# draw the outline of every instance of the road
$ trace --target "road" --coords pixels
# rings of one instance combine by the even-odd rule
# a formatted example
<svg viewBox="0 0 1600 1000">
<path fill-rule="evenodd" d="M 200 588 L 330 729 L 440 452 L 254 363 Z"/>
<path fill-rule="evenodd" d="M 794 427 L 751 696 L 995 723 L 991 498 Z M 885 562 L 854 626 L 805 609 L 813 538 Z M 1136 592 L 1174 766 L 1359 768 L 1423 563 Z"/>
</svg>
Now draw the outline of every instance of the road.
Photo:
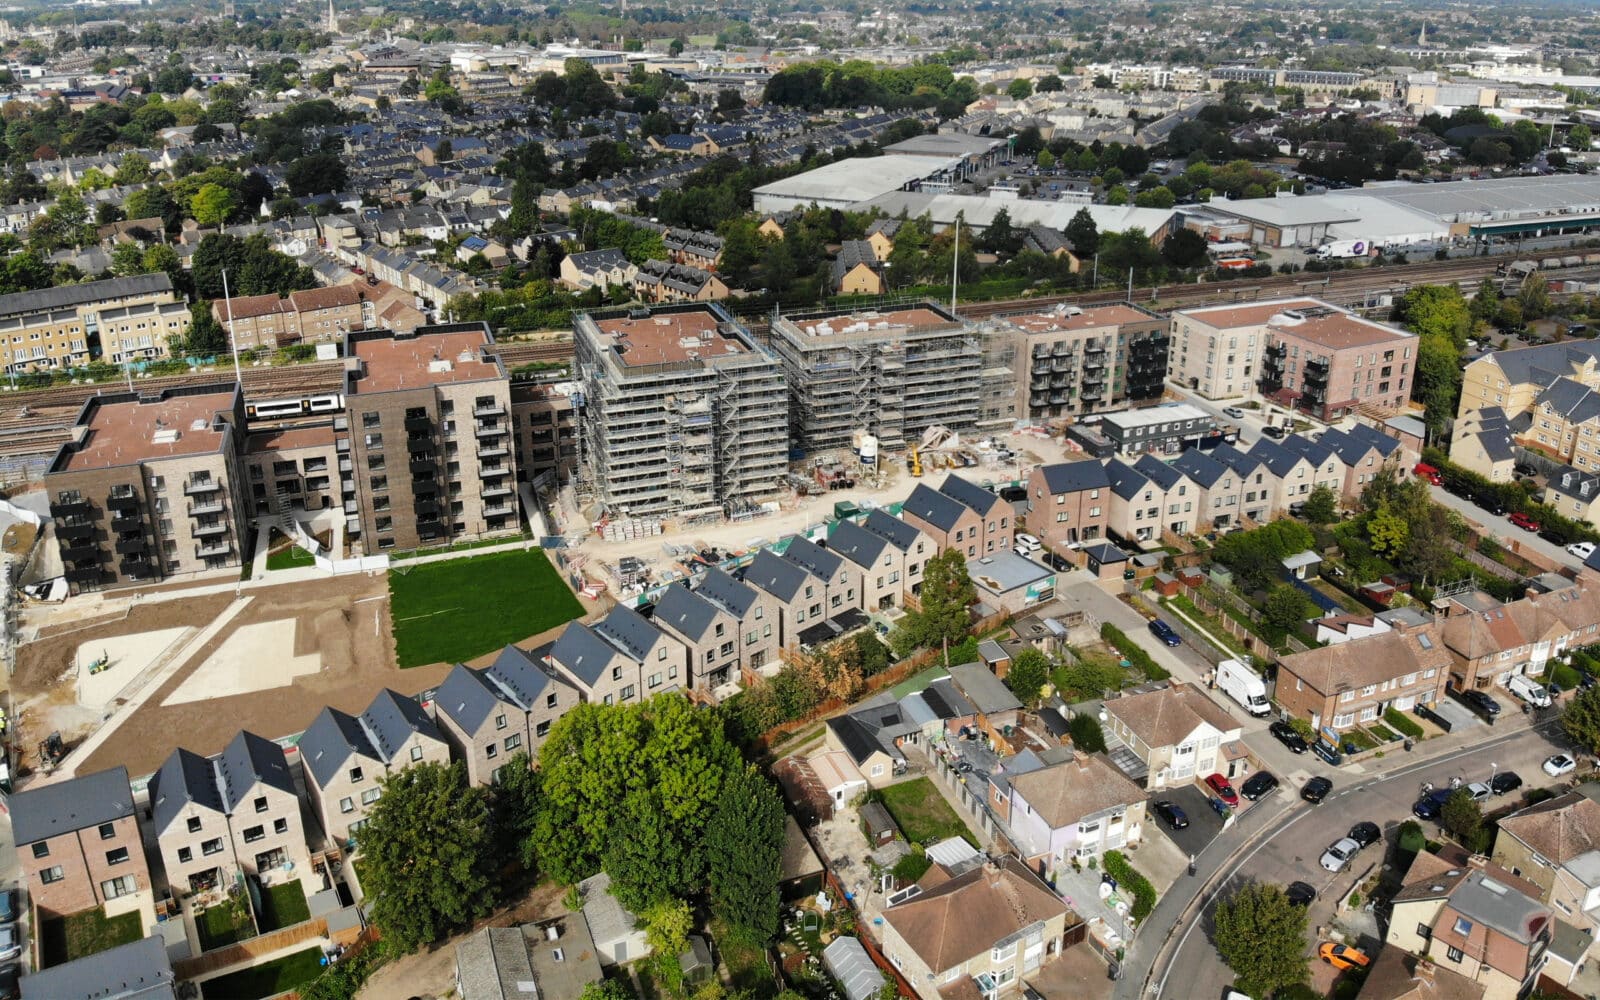
<svg viewBox="0 0 1600 1000">
<path fill-rule="evenodd" d="M 1555 562 L 1557 566 L 1581 567 L 1582 560 L 1566 551 L 1563 547 L 1545 540 L 1536 533 L 1518 528 L 1502 516 L 1498 516 L 1468 500 L 1448 493 L 1441 487 L 1434 487 L 1431 491 L 1435 502 L 1456 511 L 1484 528 L 1486 534 L 1497 539 L 1502 545 L 1515 551 L 1533 550 Z"/>
<path fill-rule="evenodd" d="M 1513 770 L 1523 777 L 1526 789 L 1550 782 L 1540 769 L 1542 759 L 1564 746 L 1556 729 L 1556 714 L 1552 712 L 1533 729 L 1511 719 L 1519 728 L 1494 737 L 1491 730 L 1475 729 L 1464 746 L 1458 737 L 1439 737 L 1440 751 L 1418 760 L 1403 756 L 1393 760 L 1391 772 L 1363 778 L 1346 769 L 1320 768 L 1336 782 L 1333 794 L 1320 806 L 1310 806 L 1297 799 L 1298 782 L 1287 781 L 1274 795 L 1246 813 L 1197 859 L 1198 874 L 1188 885 L 1171 886 L 1139 933 L 1113 995 L 1119 1000 L 1144 996 L 1219 997 L 1232 980 L 1208 937 L 1214 900 L 1251 879 L 1282 884 L 1304 880 L 1317 889 L 1319 897 L 1309 915 L 1312 929 L 1331 922 L 1335 908 L 1382 858 L 1378 846 L 1367 848 L 1345 872 L 1332 876 L 1317 864 L 1323 849 L 1357 821 L 1375 821 L 1384 831 L 1384 850 L 1392 846 L 1397 825 L 1407 819 L 1424 780 L 1445 788 L 1453 777 L 1487 781 L 1496 771 Z M 1168 948 L 1152 991 L 1144 993 L 1145 981 L 1154 963 Z M 1189 912 L 1196 895 L 1204 889 L 1206 901 L 1198 913 Z M 1504 799 L 1493 801 L 1492 808 L 1511 804 Z M 1428 822 L 1424 829 L 1436 836 L 1437 827 Z M 1307 939 L 1308 960 L 1316 942 Z M 1370 924 L 1370 917 L 1357 917 L 1354 922 Z"/>
</svg>

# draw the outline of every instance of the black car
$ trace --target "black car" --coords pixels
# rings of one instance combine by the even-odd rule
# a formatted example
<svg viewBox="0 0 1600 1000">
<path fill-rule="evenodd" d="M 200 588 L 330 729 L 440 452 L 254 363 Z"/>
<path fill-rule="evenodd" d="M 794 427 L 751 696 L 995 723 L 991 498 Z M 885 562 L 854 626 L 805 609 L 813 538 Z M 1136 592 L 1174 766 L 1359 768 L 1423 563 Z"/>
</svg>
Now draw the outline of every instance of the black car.
<svg viewBox="0 0 1600 1000">
<path fill-rule="evenodd" d="M 1312 746 L 1313 752 L 1319 757 L 1332 766 L 1340 766 L 1342 762 L 1342 756 L 1336 748 L 1319 739 Z"/>
<path fill-rule="evenodd" d="M 1476 690 L 1465 690 L 1460 693 L 1460 699 L 1470 706 L 1491 717 L 1497 716 L 1501 711 L 1501 706 L 1494 698 L 1484 692 Z"/>
<path fill-rule="evenodd" d="M 1288 430 L 1282 426 L 1273 425 L 1262 428 L 1262 434 L 1268 437 L 1280 440 L 1284 438 L 1288 435 Z"/>
<path fill-rule="evenodd" d="M 16 890 L 0 890 L 0 925 L 14 923 L 18 918 L 18 903 Z"/>
<path fill-rule="evenodd" d="M 1040 557 L 1046 566 L 1058 572 L 1069 572 L 1076 568 L 1075 564 L 1053 552 L 1043 551 Z"/>
<path fill-rule="evenodd" d="M 1182 808 L 1168 800 L 1158 800 L 1152 804 L 1152 809 L 1170 828 L 1175 830 L 1187 828 L 1190 824 Z"/>
<path fill-rule="evenodd" d="M 1317 897 L 1316 890 L 1307 883 L 1298 881 L 1289 884 L 1285 890 L 1285 896 L 1292 905 L 1301 906 L 1309 906 Z"/>
<path fill-rule="evenodd" d="M 1269 730 L 1270 734 L 1286 747 L 1291 752 L 1295 754 L 1303 754 L 1307 752 L 1308 746 L 1304 738 L 1289 723 L 1282 721 L 1271 723 Z"/>
<path fill-rule="evenodd" d="M 1419 819 L 1430 820 L 1438 818 L 1441 813 L 1445 803 L 1454 792 L 1450 789 L 1439 789 L 1428 794 L 1414 803 L 1413 812 Z"/>
<path fill-rule="evenodd" d="M 1169 647 L 1175 647 L 1181 645 L 1181 640 L 1172 627 L 1160 619 L 1155 619 L 1149 622 L 1149 631 Z"/>
<path fill-rule="evenodd" d="M 1347 834 L 1348 838 L 1354 841 L 1363 849 L 1381 840 L 1381 830 L 1376 824 L 1369 822 L 1359 822 L 1353 826 Z"/>
<path fill-rule="evenodd" d="M 1318 776 L 1310 779 L 1303 787 L 1301 793 L 1302 799 L 1313 804 L 1320 804 L 1331 790 L 1333 786 L 1332 781 L 1326 777 Z"/>
<path fill-rule="evenodd" d="M 1254 801 L 1275 790 L 1279 783 L 1277 778 L 1267 771 L 1260 771 L 1251 776 L 1242 783 L 1239 790 L 1243 797 L 1250 801 Z"/>
<path fill-rule="evenodd" d="M 1492 778 L 1489 784 L 1492 792 L 1497 795 L 1502 795 L 1515 791 L 1523 785 L 1523 779 L 1516 773 L 1512 771 L 1498 771 Z"/>
</svg>

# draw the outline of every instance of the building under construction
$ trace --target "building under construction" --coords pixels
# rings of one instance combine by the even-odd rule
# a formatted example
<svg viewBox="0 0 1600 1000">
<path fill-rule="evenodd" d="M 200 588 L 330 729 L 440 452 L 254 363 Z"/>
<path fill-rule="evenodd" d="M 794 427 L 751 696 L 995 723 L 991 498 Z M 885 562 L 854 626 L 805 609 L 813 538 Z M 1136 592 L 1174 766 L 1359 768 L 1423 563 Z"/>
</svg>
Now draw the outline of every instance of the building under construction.
<svg viewBox="0 0 1600 1000">
<path fill-rule="evenodd" d="M 854 431 L 870 431 L 885 449 L 899 449 L 919 439 L 928 426 L 939 425 L 958 432 L 977 427 L 984 356 L 978 337 L 950 312 L 931 303 L 921 302 L 902 308 L 878 311 L 808 313 L 777 317 L 771 325 L 770 342 L 781 358 L 789 390 L 791 423 L 796 444 L 808 453 L 851 446 Z"/>
<path fill-rule="evenodd" d="M 776 358 L 716 304 L 698 303 L 581 313 L 574 319 L 577 374 L 583 388 L 580 406 L 579 492 L 603 503 L 614 514 L 627 516 L 731 514 L 776 492 L 787 469 L 788 399 L 783 389 L 783 371 Z"/>
</svg>

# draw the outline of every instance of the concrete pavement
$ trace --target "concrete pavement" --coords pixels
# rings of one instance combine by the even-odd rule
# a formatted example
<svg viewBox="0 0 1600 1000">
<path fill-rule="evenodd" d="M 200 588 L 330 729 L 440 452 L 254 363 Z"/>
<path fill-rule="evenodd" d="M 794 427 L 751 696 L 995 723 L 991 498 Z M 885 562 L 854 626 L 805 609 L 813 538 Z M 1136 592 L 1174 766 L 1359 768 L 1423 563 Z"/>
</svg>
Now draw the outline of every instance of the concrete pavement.
<svg viewBox="0 0 1600 1000">
<path fill-rule="evenodd" d="M 1496 539 L 1503 546 L 1514 551 L 1526 552 L 1531 549 L 1558 565 L 1576 569 L 1582 566 L 1582 560 L 1565 551 L 1564 547 L 1545 540 L 1536 533 L 1518 528 L 1503 516 L 1498 516 L 1466 499 L 1452 495 L 1440 487 L 1433 487 L 1431 491 L 1434 502 L 1456 511 L 1484 528 L 1483 534 Z"/>
</svg>

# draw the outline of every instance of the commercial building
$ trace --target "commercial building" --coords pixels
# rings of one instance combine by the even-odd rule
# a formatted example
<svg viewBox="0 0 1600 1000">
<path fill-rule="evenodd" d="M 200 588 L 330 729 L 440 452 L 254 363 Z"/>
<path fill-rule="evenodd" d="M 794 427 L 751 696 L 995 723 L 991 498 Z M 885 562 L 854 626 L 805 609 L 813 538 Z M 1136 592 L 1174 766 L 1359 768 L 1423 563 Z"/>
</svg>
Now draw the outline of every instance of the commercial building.
<svg viewBox="0 0 1600 1000">
<path fill-rule="evenodd" d="M 1118 454 L 1133 457 L 1148 453 L 1161 454 L 1175 454 L 1187 447 L 1193 447 L 1202 439 L 1217 432 L 1216 419 L 1208 412 L 1188 403 L 1170 403 L 1146 408 L 1105 414 L 1099 423 L 1099 430 L 1114 446 Z"/>
<path fill-rule="evenodd" d="M 415 548 L 426 543 L 479 537 L 517 529 L 519 521 L 515 492 L 516 466 L 511 440 L 510 383 L 486 323 L 463 323 L 419 328 L 408 335 L 376 330 L 353 332 L 346 337 L 345 399 L 349 457 L 357 498 L 346 503 L 347 535 L 358 535 L 366 552 Z"/>
<path fill-rule="evenodd" d="M 752 340 L 747 331 L 716 304 L 683 304 L 675 306 L 583 313 L 575 320 L 577 375 L 583 387 L 578 469 L 581 491 L 592 494 L 614 512 L 631 515 L 723 513 L 772 494 L 787 469 L 789 409 L 778 358 Z"/>
<path fill-rule="evenodd" d="M 882 157 L 845 159 L 753 189 L 753 209 L 758 213 L 771 213 L 813 206 L 843 209 L 886 193 L 901 190 L 916 190 L 924 180 L 958 171 L 962 163 L 961 157 L 886 156 Z"/>
<path fill-rule="evenodd" d="M 90 397 L 76 419 L 73 439 L 62 446 L 44 477 L 65 577 L 75 592 L 150 582 L 176 574 L 236 567 L 249 510 L 243 487 L 244 410 L 242 393 L 236 383 L 167 389 L 155 396 L 121 393 Z"/>
<path fill-rule="evenodd" d="M 101 314 L 108 310 L 125 310 L 136 306 L 182 303 L 166 274 L 159 272 L 0 295 L 0 363 L 7 373 L 79 366 L 102 356 L 112 362 L 167 356 L 164 315 L 130 320 L 131 330 L 115 333 L 115 349 L 108 352 L 102 342 Z M 139 322 L 150 324 L 147 330 L 136 329 Z M 119 327 L 127 316 L 118 312 Z"/>
<path fill-rule="evenodd" d="M 993 410 L 1012 420 L 1037 420 L 1102 412 L 1161 398 L 1163 392 L 1170 340 L 1167 320 L 1139 307 L 1119 304 L 1084 308 L 1062 305 L 1045 312 L 1016 313 L 996 317 L 985 325 L 985 350 L 1009 353 L 1013 378 L 999 381 L 997 388 L 1007 390 L 999 401 L 1000 392 L 987 391 L 984 406 L 986 420 Z"/>
<path fill-rule="evenodd" d="M 958 432 L 972 429 L 979 419 L 984 353 L 979 338 L 950 312 L 929 302 L 910 307 L 883 311 L 809 313 L 778 317 L 770 326 L 771 345 L 781 359 L 790 397 L 790 417 L 796 444 L 807 452 L 851 446 L 854 431 L 874 433 L 883 447 L 894 450 L 917 442 L 926 429 L 937 424 Z"/>
</svg>

